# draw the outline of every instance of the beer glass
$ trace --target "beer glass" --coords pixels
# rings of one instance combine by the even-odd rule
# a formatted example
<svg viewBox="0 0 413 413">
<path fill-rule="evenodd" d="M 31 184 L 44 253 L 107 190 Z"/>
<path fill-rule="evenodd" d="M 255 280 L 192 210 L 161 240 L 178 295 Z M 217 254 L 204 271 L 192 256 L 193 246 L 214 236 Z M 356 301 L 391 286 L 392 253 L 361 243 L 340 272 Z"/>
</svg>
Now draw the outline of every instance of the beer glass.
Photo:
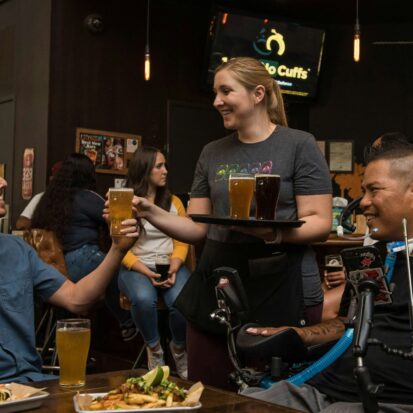
<svg viewBox="0 0 413 413">
<path fill-rule="evenodd" d="M 271 174 L 255 174 L 255 189 L 256 211 L 256 219 L 261 220 L 275 220 L 276 208 L 278 200 L 280 188 L 280 176 Z"/>
<path fill-rule="evenodd" d="M 109 188 L 109 200 L 110 222 L 110 236 L 121 236 L 121 232 L 122 227 L 121 223 L 126 219 L 132 218 L 132 201 L 134 193 L 132 188 Z"/>
<path fill-rule="evenodd" d="M 335 272 L 344 270 L 343 269 L 343 264 L 342 259 L 340 254 L 334 254 L 330 255 L 326 255 L 325 258 L 325 268 L 328 273 L 331 272 Z"/>
<path fill-rule="evenodd" d="M 155 261 L 156 272 L 162 276 L 155 281 L 159 282 L 163 282 L 167 280 L 169 275 L 168 273 L 170 265 L 170 254 L 156 254 Z"/>
<path fill-rule="evenodd" d="M 254 190 L 254 177 L 252 174 L 242 173 L 231 173 L 229 177 L 229 196 L 230 214 L 231 218 L 238 219 L 248 219 L 250 212 L 250 208 Z"/>
<path fill-rule="evenodd" d="M 59 384 L 64 387 L 80 387 L 85 385 L 86 366 L 91 337 L 90 319 L 64 319 L 57 321 L 56 336 L 56 344 L 60 369 Z"/>
</svg>

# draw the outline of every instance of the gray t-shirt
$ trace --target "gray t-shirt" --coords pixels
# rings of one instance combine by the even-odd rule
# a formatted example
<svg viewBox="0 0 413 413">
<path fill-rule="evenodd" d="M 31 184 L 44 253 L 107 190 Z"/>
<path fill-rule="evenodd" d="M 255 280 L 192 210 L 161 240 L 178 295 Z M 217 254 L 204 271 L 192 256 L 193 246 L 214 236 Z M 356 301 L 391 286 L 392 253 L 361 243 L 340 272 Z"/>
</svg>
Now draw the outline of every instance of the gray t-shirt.
<svg viewBox="0 0 413 413">
<path fill-rule="evenodd" d="M 281 178 L 281 185 L 276 214 L 277 219 L 284 220 L 297 220 L 297 210 L 295 196 L 300 195 L 332 194 L 331 182 L 326 162 L 312 135 L 303 131 L 283 127 L 278 125 L 273 133 L 264 141 L 251 144 L 241 143 L 236 133 L 210 143 L 203 148 L 197 164 L 191 191 L 191 198 L 200 198 L 207 197 L 211 199 L 212 207 L 212 213 L 217 216 L 229 216 L 228 189 L 228 177 L 231 172 L 266 173 L 278 174 Z M 306 306 L 318 303 L 322 300 L 322 294 L 317 263 L 310 247 L 303 259 L 303 283 Z M 251 242 L 260 242 L 257 238 L 242 234 L 217 225 L 209 225 L 208 238 L 216 241 L 236 243 Z M 255 214 L 255 206 L 253 202 L 251 216 Z"/>
</svg>

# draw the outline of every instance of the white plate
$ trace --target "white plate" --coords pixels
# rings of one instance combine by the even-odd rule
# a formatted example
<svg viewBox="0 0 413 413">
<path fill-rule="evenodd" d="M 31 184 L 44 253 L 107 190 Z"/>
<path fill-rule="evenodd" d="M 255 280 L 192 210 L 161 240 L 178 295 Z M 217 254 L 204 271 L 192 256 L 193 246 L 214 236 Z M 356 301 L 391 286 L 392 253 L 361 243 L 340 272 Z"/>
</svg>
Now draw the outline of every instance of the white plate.
<svg viewBox="0 0 413 413">
<path fill-rule="evenodd" d="M 37 408 L 43 403 L 43 399 L 49 396 L 49 392 L 42 391 L 30 397 L 24 399 L 8 401 L 4 402 L 0 402 L 0 413 L 13 413 L 31 409 Z"/>
<path fill-rule="evenodd" d="M 143 408 L 131 409 L 123 410 L 125 409 L 107 410 L 81 410 L 78 405 L 76 395 L 73 399 L 74 401 L 74 406 L 77 413 L 87 413 L 91 412 L 98 413 L 119 413 L 142 412 L 161 412 L 165 413 L 170 412 L 188 412 L 200 409 L 203 405 L 199 402 L 194 406 L 179 406 L 173 407 L 151 408 Z M 93 398 L 105 396 L 108 393 L 86 393 L 89 395 L 93 397 Z"/>
</svg>

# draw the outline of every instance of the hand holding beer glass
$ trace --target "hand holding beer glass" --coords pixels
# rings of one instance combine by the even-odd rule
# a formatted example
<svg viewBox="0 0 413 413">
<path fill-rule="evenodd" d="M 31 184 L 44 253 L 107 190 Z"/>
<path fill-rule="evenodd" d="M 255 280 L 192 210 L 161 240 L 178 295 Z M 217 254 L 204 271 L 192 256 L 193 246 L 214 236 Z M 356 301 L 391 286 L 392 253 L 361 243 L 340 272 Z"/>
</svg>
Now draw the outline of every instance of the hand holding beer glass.
<svg viewBox="0 0 413 413">
<path fill-rule="evenodd" d="M 86 366 L 90 343 L 91 336 L 90 319 L 64 319 L 57 321 L 56 336 L 56 344 L 60 369 L 59 384 L 64 387 L 80 387 L 85 385 Z"/>
<path fill-rule="evenodd" d="M 132 201 L 134 193 L 132 188 L 109 188 L 109 203 L 110 225 L 110 236 L 122 236 L 121 230 L 122 228 L 122 221 L 127 219 L 132 218 Z"/>
<path fill-rule="evenodd" d="M 255 174 L 255 189 L 256 211 L 256 219 L 261 220 L 275 220 L 276 210 L 280 189 L 280 175 L 268 174 Z"/>
<path fill-rule="evenodd" d="M 163 253 L 165 254 L 156 254 L 155 261 L 156 272 L 162 276 L 158 278 L 157 277 L 156 282 L 163 282 L 167 280 L 169 276 L 168 272 L 170 267 L 170 254 Z"/>
<path fill-rule="evenodd" d="M 229 194 L 230 214 L 231 218 L 236 219 L 248 219 L 250 214 L 250 208 L 254 190 L 254 184 L 255 182 L 253 174 L 241 173 L 231 173 L 229 177 Z"/>
<path fill-rule="evenodd" d="M 341 284 L 345 281 L 345 276 L 342 259 L 340 254 L 325 255 L 325 270 L 324 277 L 327 288 L 332 288 L 336 287 Z"/>
</svg>

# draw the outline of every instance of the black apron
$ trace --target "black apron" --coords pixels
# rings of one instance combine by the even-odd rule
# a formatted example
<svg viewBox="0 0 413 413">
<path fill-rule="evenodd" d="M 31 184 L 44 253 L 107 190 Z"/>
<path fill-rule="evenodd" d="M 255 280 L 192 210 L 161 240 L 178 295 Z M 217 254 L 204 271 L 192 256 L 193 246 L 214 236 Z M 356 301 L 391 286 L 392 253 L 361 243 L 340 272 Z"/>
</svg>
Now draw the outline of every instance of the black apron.
<svg viewBox="0 0 413 413">
<path fill-rule="evenodd" d="M 250 309 L 248 322 L 252 322 L 268 326 L 279 326 L 283 325 L 302 326 L 304 322 L 304 308 L 301 267 L 302 258 L 306 246 L 296 245 L 285 245 L 275 246 L 262 243 L 232 244 L 210 240 L 207 240 L 196 269 L 187 282 L 177 298 L 175 305 L 187 320 L 203 331 L 214 334 L 225 334 L 226 328 L 217 322 L 210 319 L 210 314 L 218 307 L 214 288 L 218 280 L 214 277 L 213 272 L 216 268 L 224 266 L 233 268 L 237 270 L 243 284 L 249 303 Z"/>
</svg>

